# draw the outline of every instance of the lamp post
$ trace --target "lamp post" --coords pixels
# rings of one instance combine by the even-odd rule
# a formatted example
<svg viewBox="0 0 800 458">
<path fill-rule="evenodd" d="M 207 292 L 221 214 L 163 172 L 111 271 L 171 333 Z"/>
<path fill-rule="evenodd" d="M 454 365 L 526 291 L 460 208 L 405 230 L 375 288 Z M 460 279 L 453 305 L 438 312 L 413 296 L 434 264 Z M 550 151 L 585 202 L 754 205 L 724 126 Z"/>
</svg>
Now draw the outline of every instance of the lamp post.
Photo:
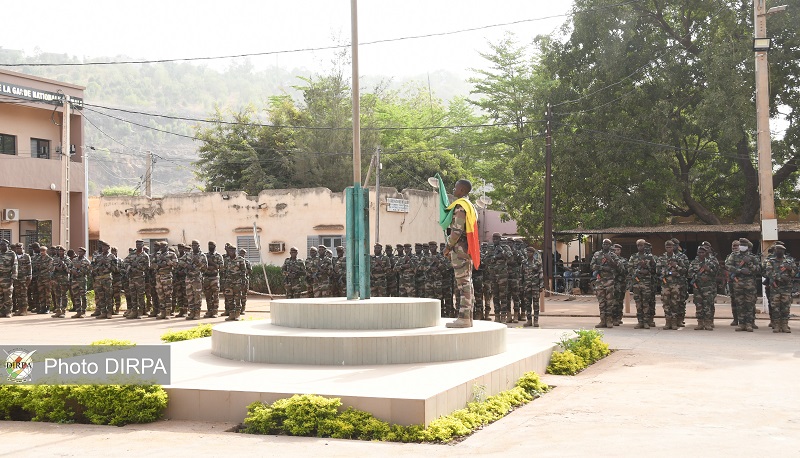
<svg viewBox="0 0 800 458">
<path fill-rule="evenodd" d="M 762 256 L 766 256 L 769 248 L 778 238 L 778 231 L 774 199 L 771 145 L 771 137 L 769 111 L 769 85 L 768 52 L 771 47 L 771 39 L 767 37 L 766 20 L 767 16 L 786 10 L 786 6 L 779 6 L 766 10 L 766 0 L 754 0 L 754 32 L 753 49 L 755 53 L 755 66 L 756 92 L 755 96 L 757 115 L 757 143 L 760 203 L 761 235 L 761 246 Z"/>
</svg>

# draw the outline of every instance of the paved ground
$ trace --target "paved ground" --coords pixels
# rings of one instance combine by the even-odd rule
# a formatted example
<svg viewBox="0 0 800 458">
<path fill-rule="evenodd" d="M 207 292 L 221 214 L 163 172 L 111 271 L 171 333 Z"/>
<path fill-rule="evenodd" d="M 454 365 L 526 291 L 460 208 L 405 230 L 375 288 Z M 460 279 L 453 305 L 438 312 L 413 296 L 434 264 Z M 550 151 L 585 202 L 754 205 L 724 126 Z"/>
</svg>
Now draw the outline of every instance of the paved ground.
<svg viewBox="0 0 800 458">
<path fill-rule="evenodd" d="M 224 432 L 233 425 L 171 421 L 121 427 L 0 422 L 1 454 L 23 453 L 27 456 L 91 456 L 95 455 L 134 456 L 219 456 L 239 453 L 254 456 L 364 456 L 368 455 L 427 456 L 570 456 L 589 455 L 612 456 L 663 456 L 686 455 L 735 456 L 800 455 L 800 323 L 795 319 L 793 334 L 772 334 L 762 318 L 755 333 L 735 333 L 724 318 L 718 321 L 716 331 L 633 330 L 633 320 L 627 319 L 623 326 L 606 331 L 606 339 L 617 352 L 575 377 L 544 376 L 557 389 L 455 445 L 388 444 L 324 439 L 242 435 Z M 183 320 L 160 321 L 148 320 L 58 320 L 35 316 L 0 321 L 0 343 L 85 343 L 104 338 L 125 338 L 140 343 L 155 343 L 165 330 L 192 327 L 197 323 Z M 588 316 L 597 306 L 586 299 L 573 301 L 554 300 L 548 303 L 543 327 L 584 329 L 595 324 L 597 318 Z M 268 317 L 268 301 L 251 301 L 249 317 Z M 724 305 L 718 307 L 718 316 L 729 316 Z"/>
</svg>

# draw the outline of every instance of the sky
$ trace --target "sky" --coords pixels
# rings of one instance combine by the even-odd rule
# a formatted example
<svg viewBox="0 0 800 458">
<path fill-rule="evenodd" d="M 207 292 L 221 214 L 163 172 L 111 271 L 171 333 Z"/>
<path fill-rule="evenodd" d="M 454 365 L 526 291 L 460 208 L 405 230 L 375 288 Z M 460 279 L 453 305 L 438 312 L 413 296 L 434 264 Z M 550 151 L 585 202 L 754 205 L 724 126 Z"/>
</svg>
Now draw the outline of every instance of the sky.
<svg viewBox="0 0 800 458">
<path fill-rule="evenodd" d="M 84 58 L 123 55 L 139 59 L 158 59 L 231 55 L 350 44 L 350 0 L 293 0 L 287 1 L 227 0 L 222 2 L 206 0 L 142 0 L 135 2 L 100 0 L 37 0 L 4 2 L 0 15 L 3 25 L 0 31 L 0 46 L 9 49 L 63 53 Z M 515 33 L 520 43 L 527 43 L 538 34 L 549 34 L 565 22 L 573 3 L 569 0 L 361 0 L 358 4 L 359 43 L 523 21 L 519 23 L 448 35 L 359 46 L 360 75 L 412 76 L 446 69 L 463 76 L 471 75 L 470 69 L 486 66 L 478 52 L 488 50 L 487 42 L 497 42 L 508 32 Z M 258 69 L 273 66 L 321 71 L 329 68 L 334 51 L 312 51 L 249 58 Z M 232 60 L 206 61 L 209 66 L 222 69 Z M 70 26 L 58 25 L 59 17 Z M 556 15 L 552 19 L 532 20 Z"/>
</svg>

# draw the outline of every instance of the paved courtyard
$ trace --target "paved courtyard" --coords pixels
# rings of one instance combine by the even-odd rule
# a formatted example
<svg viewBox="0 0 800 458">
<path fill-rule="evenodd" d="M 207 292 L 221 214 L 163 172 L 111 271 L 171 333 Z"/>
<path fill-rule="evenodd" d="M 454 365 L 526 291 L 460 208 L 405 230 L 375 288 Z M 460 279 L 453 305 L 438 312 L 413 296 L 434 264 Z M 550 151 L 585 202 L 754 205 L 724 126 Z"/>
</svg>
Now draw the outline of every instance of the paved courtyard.
<svg viewBox="0 0 800 458">
<path fill-rule="evenodd" d="M 575 377 L 543 376 L 546 382 L 557 387 L 550 393 L 454 445 L 398 444 L 307 438 L 244 435 L 225 432 L 234 424 L 164 421 L 151 424 L 119 427 L 12 422 L 0 422 L 3 454 L 33 456 L 219 456 L 237 454 L 252 456 L 368 456 L 381 454 L 395 456 L 667 456 L 684 455 L 733 456 L 800 455 L 800 321 L 793 320 L 793 334 L 773 334 L 761 314 L 756 333 L 735 332 L 728 324 L 730 320 L 728 305 L 720 304 L 716 331 L 692 331 L 690 318 L 680 331 L 634 330 L 631 317 L 620 327 L 604 331 L 614 353 Z M 197 321 L 173 320 L 57 320 L 38 315 L 0 321 L 0 344 L 86 343 L 105 338 L 128 339 L 138 343 L 157 343 L 165 330 L 193 327 Z M 569 302 L 559 298 L 549 301 L 541 321 L 544 328 L 587 328 L 596 324 L 596 306 L 588 297 Z M 269 301 L 263 299 L 251 299 L 246 317 L 268 318 Z"/>
</svg>

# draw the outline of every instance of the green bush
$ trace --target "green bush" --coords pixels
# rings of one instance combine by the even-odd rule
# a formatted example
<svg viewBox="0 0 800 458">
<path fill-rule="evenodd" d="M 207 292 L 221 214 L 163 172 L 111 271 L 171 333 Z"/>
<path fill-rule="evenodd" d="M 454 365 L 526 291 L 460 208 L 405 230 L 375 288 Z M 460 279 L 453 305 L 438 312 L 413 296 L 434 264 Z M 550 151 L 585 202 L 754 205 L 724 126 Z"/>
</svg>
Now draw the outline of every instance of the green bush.
<svg viewBox="0 0 800 458">
<path fill-rule="evenodd" d="M 481 427 L 503 417 L 516 407 L 523 405 L 548 391 L 550 387 L 542 383 L 538 375 L 528 371 L 517 383 L 517 387 L 479 401 L 469 403 L 467 407 L 432 421 L 426 429 L 419 425 L 405 426 L 387 423 L 376 418 L 371 414 L 350 407 L 340 413 L 341 402 L 339 398 L 329 399 L 314 395 L 298 395 L 269 404 L 257 402 L 250 405 L 244 423 L 246 433 L 265 434 L 284 434 L 351 439 L 402 442 L 448 442 L 458 437 L 466 436 Z"/>
<path fill-rule="evenodd" d="M 202 338 L 211 336 L 212 332 L 212 324 L 201 324 L 189 329 L 181 331 L 168 331 L 159 338 L 164 342 L 174 342 Z"/>
<path fill-rule="evenodd" d="M 285 291 L 283 283 L 283 274 L 280 266 L 271 265 L 255 264 L 250 278 L 250 289 L 257 292 L 264 293 L 268 293 L 269 292 L 265 283 L 264 278 L 263 269 L 266 268 L 267 273 L 267 277 L 272 294 L 285 294 Z"/>
<path fill-rule="evenodd" d="M 122 426 L 126 424 L 153 422 L 160 418 L 168 403 L 167 394 L 161 386 L 127 385 L 4 385 L 0 387 L 0 420 L 26 420 L 63 423 L 87 423 Z"/>
<path fill-rule="evenodd" d="M 547 369 L 547 373 L 558 375 L 574 375 L 581 371 L 590 365 L 608 355 L 610 351 L 607 343 L 603 342 L 602 338 L 603 336 L 602 332 L 595 330 L 575 330 L 576 337 L 572 337 L 568 335 L 563 335 L 559 343 L 563 350 L 562 352 L 554 352 Z"/>
<path fill-rule="evenodd" d="M 104 339 L 91 342 L 90 345 L 95 346 L 111 346 L 132 347 L 137 345 L 131 341 L 127 340 L 113 339 Z"/>
</svg>

